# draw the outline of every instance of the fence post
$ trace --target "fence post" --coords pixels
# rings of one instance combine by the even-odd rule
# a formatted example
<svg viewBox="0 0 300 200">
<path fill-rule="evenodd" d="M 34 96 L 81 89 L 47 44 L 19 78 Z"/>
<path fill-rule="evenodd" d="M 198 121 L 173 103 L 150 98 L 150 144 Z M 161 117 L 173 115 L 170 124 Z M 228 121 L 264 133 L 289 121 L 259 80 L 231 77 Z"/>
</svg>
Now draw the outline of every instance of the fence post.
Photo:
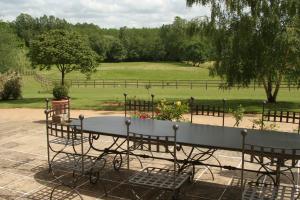
<svg viewBox="0 0 300 200">
<path fill-rule="evenodd" d="M 127 93 L 122 94 L 124 95 L 124 105 L 125 117 L 127 117 Z"/>
<path fill-rule="evenodd" d="M 264 128 L 264 117 L 265 109 L 266 101 L 263 101 L 263 107 L 262 112 L 261 125 L 261 130 L 265 129 Z"/>
<path fill-rule="evenodd" d="M 193 122 L 193 113 L 194 99 L 192 96 L 190 99 L 189 107 L 190 105 L 190 120 L 192 124 Z"/>
<path fill-rule="evenodd" d="M 151 94 L 151 104 L 153 105 L 151 105 L 152 119 L 154 118 L 154 94 Z"/>
</svg>

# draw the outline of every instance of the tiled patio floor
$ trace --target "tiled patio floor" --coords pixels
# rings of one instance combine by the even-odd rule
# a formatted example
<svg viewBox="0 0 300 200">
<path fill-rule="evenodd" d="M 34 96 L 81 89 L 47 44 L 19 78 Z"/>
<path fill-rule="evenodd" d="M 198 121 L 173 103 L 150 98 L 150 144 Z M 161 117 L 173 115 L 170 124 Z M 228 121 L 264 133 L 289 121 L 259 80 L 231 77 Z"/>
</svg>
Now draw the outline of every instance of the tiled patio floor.
<svg viewBox="0 0 300 200">
<path fill-rule="evenodd" d="M 42 110 L 36 110 L 32 112 L 32 116 L 25 116 L 20 113 L 20 117 L 11 117 L 7 115 L 0 114 L 0 199 L 32 199 L 37 200 L 48 199 L 53 187 L 59 183 L 48 171 L 47 160 L 45 126 L 41 120 L 43 119 Z M 195 177 L 195 182 L 186 184 L 183 189 L 184 195 L 183 199 L 224 200 L 231 200 L 240 199 L 239 182 L 239 172 L 226 170 L 212 169 L 216 178 L 213 181 L 208 170 L 203 167 L 198 167 Z M 126 169 L 122 169 L 118 172 L 113 170 L 112 166 L 109 164 L 101 174 L 102 183 L 94 185 L 90 184 L 88 180 L 83 180 L 79 189 L 82 198 L 87 200 L 94 199 L 130 199 L 130 187 L 127 183 L 128 174 L 135 173 L 141 169 L 136 161 L 133 161 L 132 170 L 128 172 Z M 216 154 L 222 163 L 226 162 L 226 165 L 239 166 L 241 162 L 240 154 L 235 152 L 220 151 Z M 60 188 L 54 195 L 55 199 L 81 199 L 75 194 L 71 194 L 66 197 L 63 195 L 69 192 L 68 188 Z M 134 188 L 143 195 L 145 199 L 153 199 L 154 194 L 158 192 L 147 188 Z M 147 160 L 143 160 L 144 167 L 150 164 L 163 166 L 169 164 L 159 161 Z M 108 196 L 104 196 L 103 182 L 108 192 Z M 64 173 L 61 178 L 65 178 Z M 15 109 L 10 112 L 16 112 Z"/>
</svg>

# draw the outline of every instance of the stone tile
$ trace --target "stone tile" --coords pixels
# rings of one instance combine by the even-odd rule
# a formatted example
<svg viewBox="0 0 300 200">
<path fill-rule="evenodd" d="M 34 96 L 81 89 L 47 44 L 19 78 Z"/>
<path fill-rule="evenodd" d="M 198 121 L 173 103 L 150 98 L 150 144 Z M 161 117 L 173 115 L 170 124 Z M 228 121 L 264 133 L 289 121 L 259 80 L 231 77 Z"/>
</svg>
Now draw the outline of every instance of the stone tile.
<svg viewBox="0 0 300 200">
<path fill-rule="evenodd" d="M 21 194 L 23 193 L 20 193 L 13 191 L 0 188 L 0 200 L 14 200 L 23 195 Z"/>
<path fill-rule="evenodd" d="M 48 183 L 47 182 L 38 180 L 31 178 L 23 178 L 23 179 L 13 182 L 4 187 L 10 190 L 19 191 L 24 193 L 28 193 L 35 190 L 40 187 Z"/>
<path fill-rule="evenodd" d="M 24 195 L 20 198 L 17 199 L 20 200 L 49 200 L 51 196 L 51 192 L 52 194 L 52 199 L 55 200 L 78 200 L 80 199 L 79 195 L 70 188 L 64 186 L 60 187 L 54 187 L 57 185 L 49 184 L 48 185 L 41 187 L 36 190 Z"/>
<path fill-rule="evenodd" d="M 192 184 L 187 184 L 183 189 L 187 195 L 189 195 L 192 197 L 200 197 L 210 199 L 217 199 L 221 196 L 224 191 L 226 187 L 226 186 L 220 184 L 197 181 L 198 182 L 196 182 Z"/>
<path fill-rule="evenodd" d="M 147 188 L 136 186 L 131 186 L 127 184 L 121 184 L 117 186 L 108 193 L 108 195 L 112 197 L 116 197 L 124 199 L 132 199 L 132 195 L 131 190 L 134 190 L 139 196 L 143 197 L 144 193 L 145 195 L 149 189 Z"/>
<path fill-rule="evenodd" d="M 25 177 L 19 175 L 8 173 L 3 173 L 1 174 L 0 175 L 0 187 L 2 187 L 13 182 L 20 180 Z"/>
</svg>

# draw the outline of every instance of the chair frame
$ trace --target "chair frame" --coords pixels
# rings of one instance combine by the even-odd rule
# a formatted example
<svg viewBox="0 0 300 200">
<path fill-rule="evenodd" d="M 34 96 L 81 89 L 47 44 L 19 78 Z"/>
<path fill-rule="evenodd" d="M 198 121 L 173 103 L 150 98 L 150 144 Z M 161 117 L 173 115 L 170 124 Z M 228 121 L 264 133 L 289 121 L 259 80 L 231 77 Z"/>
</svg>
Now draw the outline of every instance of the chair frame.
<svg viewBox="0 0 300 200">
<path fill-rule="evenodd" d="M 100 158 L 93 156 L 87 155 L 92 147 L 88 147 L 85 151 L 84 147 L 84 143 L 88 142 L 88 138 L 84 137 L 83 128 L 83 124 L 84 116 L 80 114 L 79 118 L 80 124 L 78 125 L 71 125 L 68 123 L 59 123 L 51 121 L 50 118 L 55 115 L 55 110 L 45 110 L 46 120 L 47 149 L 48 162 L 49 168 L 49 172 L 51 172 L 54 177 L 58 178 L 55 172 L 57 170 L 70 170 L 73 174 L 73 178 L 71 182 L 67 183 L 59 179 L 60 184 L 59 184 L 53 188 L 50 197 L 52 199 L 55 190 L 61 187 L 65 186 L 70 188 L 82 199 L 78 191 L 76 190 L 78 182 L 87 175 L 89 176 L 90 182 L 94 184 L 100 180 L 99 177 L 100 170 L 101 170 L 105 167 L 106 161 L 104 158 L 100 157 Z M 50 141 L 50 137 L 56 138 Z M 106 195 L 106 189 L 104 185 L 103 186 Z M 52 147 L 55 146 L 56 148 Z"/>
<path fill-rule="evenodd" d="M 177 132 L 179 127 L 177 124 L 173 125 L 174 136 L 151 136 L 130 132 L 130 128 L 131 120 L 127 119 L 125 122 L 127 127 L 127 169 L 130 170 L 130 157 L 131 153 L 134 149 L 130 145 L 130 141 L 134 144 L 140 143 L 142 146 L 146 140 L 148 144 L 153 144 L 157 145 L 158 143 L 166 148 L 165 153 L 170 153 L 173 158 L 173 165 L 172 169 L 168 169 L 151 167 L 144 168 L 141 172 L 136 173 L 136 174 L 129 178 L 129 183 L 132 185 L 136 185 L 145 186 L 162 190 L 168 190 L 173 192 L 173 199 L 176 199 L 179 193 L 180 188 L 186 181 L 190 179 L 191 174 L 187 172 L 179 172 L 178 168 L 179 164 L 177 160 Z M 131 191 L 135 199 L 141 199 L 135 192 L 133 188 Z M 147 150 L 151 152 L 151 147 Z M 168 183 L 171 179 L 173 180 Z M 172 150 L 169 148 L 172 147 Z"/>
<path fill-rule="evenodd" d="M 241 179 L 242 199 L 248 199 L 257 200 L 264 199 L 260 196 L 267 194 L 266 189 L 272 188 L 272 190 L 277 191 L 282 191 L 280 195 L 284 195 L 284 191 L 288 191 L 292 192 L 288 195 L 295 196 L 297 190 L 295 190 L 296 186 L 294 181 L 294 177 L 292 173 L 292 168 L 299 168 L 298 164 L 300 157 L 299 155 L 300 149 L 283 149 L 267 147 L 264 147 L 247 143 L 246 142 L 247 130 L 245 129 L 241 131 L 242 139 L 242 160 Z M 247 162 L 261 165 L 257 173 L 258 177 L 254 183 L 253 181 L 248 183 L 250 187 L 250 191 L 245 190 L 246 186 L 244 181 L 245 163 Z M 287 177 L 286 172 L 291 172 L 292 176 L 292 179 L 289 179 L 294 187 L 280 185 L 280 175 Z M 269 176 L 273 183 L 264 183 L 260 181 L 263 176 Z M 246 154 L 250 156 L 250 160 L 246 161 L 245 156 Z M 276 192 L 271 194 L 273 195 L 277 196 Z M 254 193 L 260 193 L 259 197 Z M 281 168 L 285 168 L 285 170 L 281 170 Z M 271 169 L 272 166 L 276 169 Z M 298 193 L 296 200 L 299 197 Z M 260 171 L 263 169 L 264 171 Z"/>
<path fill-rule="evenodd" d="M 192 96 L 190 99 L 190 120 L 192 124 L 193 122 L 193 115 L 199 115 L 217 117 L 222 117 L 222 126 L 226 125 L 225 124 L 225 117 L 226 101 L 224 98 L 222 101 L 222 106 L 211 105 L 205 104 L 197 104 L 196 105 L 195 100 Z"/>
<path fill-rule="evenodd" d="M 154 99 L 155 95 L 151 94 L 151 101 L 139 100 L 128 100 L 128 94 L 126 93 L 124 93 L 124 113 L 126 118 L 128 114 L 128 111 L 134 111 L 134 113 L 139 112 L 151 112 L 151 117 L 153 120 L 154 116 Z"/>
<path fill-rule="evenodd" d="M 293 124 L 298 124 L 298 129 L 297 133 L 300 134 L 300 112 L 290 111 L 274 110 L 270 109 L 266 109 L 266 105 L 267 103 L 268 102 L 264 101 L 262 107 L 261 129 L 265 128 L 264 127 L 264 123 L 265 121 L 270 122 L 288 123 Z"/>
</svg>

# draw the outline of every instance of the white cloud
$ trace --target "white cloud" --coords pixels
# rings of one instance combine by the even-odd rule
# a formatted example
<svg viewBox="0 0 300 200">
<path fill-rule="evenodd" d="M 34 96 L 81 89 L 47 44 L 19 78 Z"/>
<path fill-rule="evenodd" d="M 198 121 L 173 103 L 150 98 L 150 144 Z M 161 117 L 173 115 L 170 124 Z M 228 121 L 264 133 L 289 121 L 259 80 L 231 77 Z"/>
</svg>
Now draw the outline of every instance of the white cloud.
<svg viewBox="0 0 300 200">
<path fill-rule="evenodd" d="M 194 6 L 193 8 L 187 8 L 184 0 L 73 0 L 69 1 L 53 0 L 0 0 L 0 18 L 6 20 L 12 21 L 21 13 L 27 13 L 35 17 L 38 17 L 44 15 L 55 15 L 56 17 L 63 18 L 73 23 L 82 22 L 93 23 L 105 28 L 126 26 L 131 27 L 157 27 L 165 24 L 172 23 L 173 19 L 177 16 L 184 18 L 190 19 L 198 16 L 209 15 L 209 9 L 198 6 Z"/>
</svg>

